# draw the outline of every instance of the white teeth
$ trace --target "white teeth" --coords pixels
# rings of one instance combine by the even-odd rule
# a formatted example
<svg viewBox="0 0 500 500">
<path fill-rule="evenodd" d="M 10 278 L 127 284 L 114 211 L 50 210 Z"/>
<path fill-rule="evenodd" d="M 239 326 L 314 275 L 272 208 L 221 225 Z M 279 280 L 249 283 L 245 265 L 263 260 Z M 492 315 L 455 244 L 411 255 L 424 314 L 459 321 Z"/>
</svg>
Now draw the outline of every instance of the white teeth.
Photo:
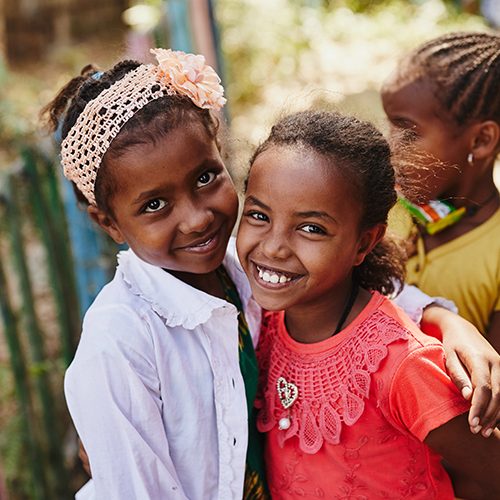
<svg viewBox="0 0 500 500">
<path fill-rule="evenodd" d="M 211 242 L 213 238 L 211 238 L 209 239 L 204 242 L 200 243 L 196 245 L 193 246 L 198 247 L 206 246 Z"/>
<path fill-rule="evenodd" d="M 274 284 L 290 282 L 293 279 L 287 276 L 270 271 L 264 271 L 260 268 L 257 267 L 258 271 L 259 278 L 260 278 L 265 282 Z"/>
</svg>

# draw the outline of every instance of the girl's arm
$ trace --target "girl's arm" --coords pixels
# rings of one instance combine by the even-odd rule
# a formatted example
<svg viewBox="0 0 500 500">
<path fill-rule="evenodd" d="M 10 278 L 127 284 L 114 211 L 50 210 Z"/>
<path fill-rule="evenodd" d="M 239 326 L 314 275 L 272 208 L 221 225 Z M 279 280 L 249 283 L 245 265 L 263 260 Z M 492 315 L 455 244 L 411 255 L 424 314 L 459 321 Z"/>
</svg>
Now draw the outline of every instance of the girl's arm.
<svg viewBox="0 0 500 500">
<path fill-rule="evenodd" d="M 471 409 L 469 413 L 469 420 L 472 433 L 477 433 L 482 430 L 483 435 L 496 426 L 500 415 L 500 357 L 473 325 L 456 314 L 457 310 L 452 301 L 440 298 L 431 298 L 416 287 L 405 284 L 401 292 L 393 301 L 400 307 L 428 334 L 442 341 L 447 355 L 446 367 L 451 378 L 466 399 L 471 399 Z"/>
<path fill-rule="evenodd" d="M 466 498 L 487 499 L 500 498 L 500 476 L 498 468 L 500 461 L 500 433 L 497 429 L 493 430 L 489 439 L 483 439 L 479 436 L 469 433 L 468 428 L 467 415 L 463 414 L 452 419 L 443 425 L 431 431 L 427 436 L 424 441 L 428 446 L 441 455 L 452 468 L 454 472 L 476 481 L 476 487 L 472 497 Z"/>
<path fill-rule="evenodd" d="M 442 337 L 443 346 L 446 353 L 446 368 L 452 380 L 461 391 L 464 398 L 471 399 L 471 408 L 469 414 L 469 423 L 472 433 L 482 433 L 486 438 L 496 426 L 500 418 L 500 356 L 472 324 L 459 316 L 441 307 L 435 306 L 429 306 L 424 311 L 421 323 L 422 330 L 431 335 L 438 338 Z"/>
</svg>

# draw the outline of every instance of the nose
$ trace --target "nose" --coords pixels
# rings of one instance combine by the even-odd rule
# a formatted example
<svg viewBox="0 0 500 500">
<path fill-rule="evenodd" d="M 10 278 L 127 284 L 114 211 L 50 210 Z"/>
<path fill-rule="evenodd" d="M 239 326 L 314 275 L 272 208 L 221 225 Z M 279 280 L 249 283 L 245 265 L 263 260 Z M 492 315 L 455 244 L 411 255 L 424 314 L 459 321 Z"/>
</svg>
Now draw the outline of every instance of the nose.
<svg viewBox="0 0 500 500">
<path fill-rule="evenodd" d="M 207 207 L 190 202 L 185 202 L 179 215 L 180 221 L 178 227 L 180 232 L 184 234 L 198 233 L 202 233 L 208 229 L 214 220 L 214 213 Z"/>
<path fill-rule="evenodd" d="M 279 228 L 271 228 L 261 241 L 261 249 L 266 258 L 273 259 L 283 260 L 291 256 L 291 249 L 289 243 L 288 235 L 283 231 L 279 230 Z"/>
</svg>

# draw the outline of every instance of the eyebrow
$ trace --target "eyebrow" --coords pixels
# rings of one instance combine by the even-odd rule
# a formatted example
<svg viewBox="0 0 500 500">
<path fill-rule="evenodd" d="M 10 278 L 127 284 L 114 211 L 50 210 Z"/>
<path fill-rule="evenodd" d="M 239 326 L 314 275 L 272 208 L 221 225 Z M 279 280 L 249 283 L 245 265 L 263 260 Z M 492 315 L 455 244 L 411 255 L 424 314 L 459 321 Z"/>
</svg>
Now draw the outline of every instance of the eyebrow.
<svg viewBox="0 0 500 500">
<path fill-rule="evenodd" d="M 255 197 L 250 195 L 246 198 L 245 202 L 249 202 L 258 206 L 264 209 L 271 211 L 271 208 L 259 200 Z"/>
<path fill-rule="evenodd" d="M 133 200 L 132 204 L 139 204 L 149 199 L 158 197 L 161 191 L 160 189 L 154 189 L 140 193 L 140 195 L 134 200 Z"/>
<path fill-rule="evenodd" d="M 310 210 L 312 211 L 295 212 L 294 216 L 295 215 L 301 218 L 314 218 L 327 219 L 332 221 L 337 224 L 337 220 L 326 212 L 322 211 L 318 211 Z M 246 201 L 256 205 L 260 207 L 269 211 L 272 211 L 270 207 L 269 207 L 254 196 L 248 196 Z"/>
<path fill-rule="evenodd" d="M 328 219 L 334 222 L 335 223 L 337 223 L 336 219 L 331 216 L 326 212 L 322 211 L 306 211 L 304 212 L 296 212 L 296 215 L 302 218 L 313 218 Z"/>
</svg>

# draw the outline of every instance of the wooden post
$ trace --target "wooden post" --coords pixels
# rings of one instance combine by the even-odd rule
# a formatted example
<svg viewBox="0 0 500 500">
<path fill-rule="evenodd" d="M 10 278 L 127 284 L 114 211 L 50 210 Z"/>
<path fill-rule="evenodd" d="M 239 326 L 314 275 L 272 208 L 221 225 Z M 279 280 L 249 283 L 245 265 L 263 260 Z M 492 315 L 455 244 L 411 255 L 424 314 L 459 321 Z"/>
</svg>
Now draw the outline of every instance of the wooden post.
<svg viewBox="0 0 500 500">
<path fill-rule="evenodd" d="M 0 0 L 0 65 L 6 64 L 6 40 L 5 19 L 5 0 Z"/>
</svg>

